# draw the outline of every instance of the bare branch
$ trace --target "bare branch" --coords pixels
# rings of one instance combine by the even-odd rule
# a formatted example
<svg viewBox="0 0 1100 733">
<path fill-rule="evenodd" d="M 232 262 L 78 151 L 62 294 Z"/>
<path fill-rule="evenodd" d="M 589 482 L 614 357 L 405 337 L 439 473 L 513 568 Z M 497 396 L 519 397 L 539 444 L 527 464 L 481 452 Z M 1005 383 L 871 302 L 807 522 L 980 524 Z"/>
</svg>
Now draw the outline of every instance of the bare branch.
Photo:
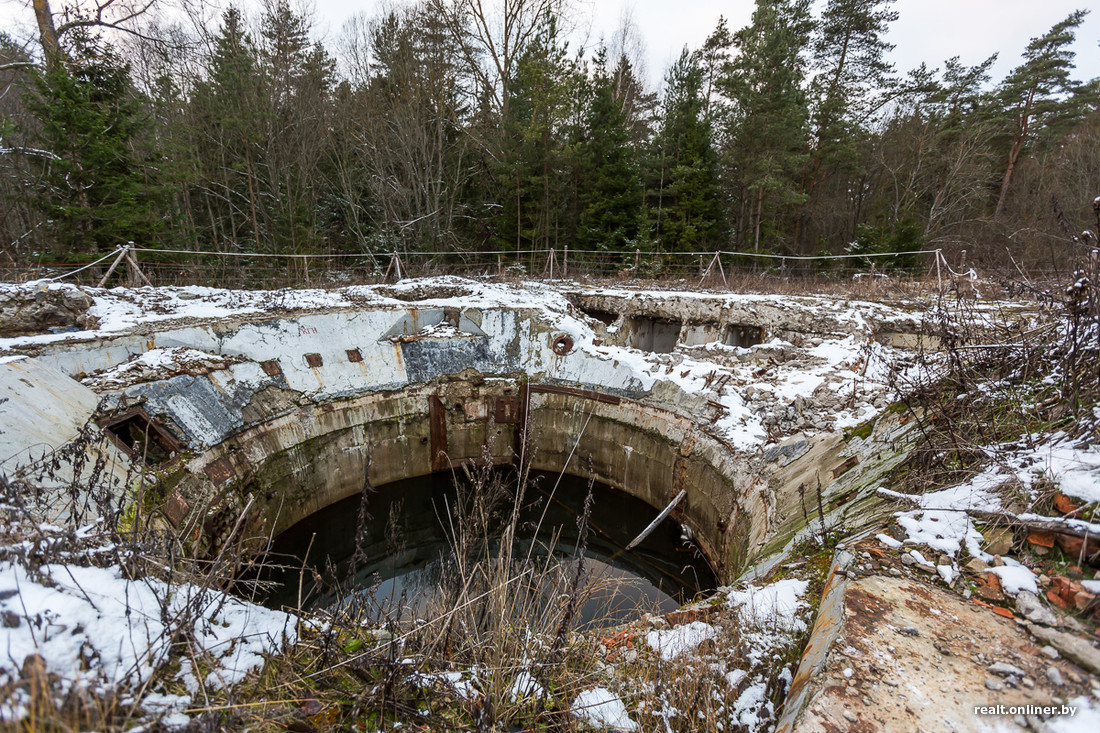
<svg viewBox="0 0 1100 733">
<path fill-rule="evenodd" d="M 54 160 L 62 160 L 59 156 L 49 151 L 33 148 L 18 146 L 20 147 L 12 147 L 8 148 L 0 147 L 0 155 L 16 154 L 20 154 L 33 157 L 39 157 Z"/>
</svg>

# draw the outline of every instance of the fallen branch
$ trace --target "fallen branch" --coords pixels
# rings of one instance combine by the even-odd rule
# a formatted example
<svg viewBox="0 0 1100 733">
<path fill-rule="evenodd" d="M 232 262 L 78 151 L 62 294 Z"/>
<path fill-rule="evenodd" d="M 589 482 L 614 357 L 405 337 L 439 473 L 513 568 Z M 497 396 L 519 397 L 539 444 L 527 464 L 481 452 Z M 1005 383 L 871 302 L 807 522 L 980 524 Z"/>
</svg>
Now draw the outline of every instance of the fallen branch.
<svg viewBox="0 0 1100 733">
<path fill-rule="evenodd" d="M 1047 532 L 1067 535 L 1084 539 L 1100 537 L 1100 524 L 1095 524 L 1079 519 L 1048 517 L 1031 513 L 1016 514 L 1005 511 L 992 511 L 968 508 L 938 507 L 925 507 L 920 504 L 921 495 L 908 495 L 879 488 L 878 493 L 894 500 L 907 503 L 928 511 L 964 512 L 975 518 L 985 521 L 999 521 L 1025 528 L 1032 531 Z"/>
</svg>

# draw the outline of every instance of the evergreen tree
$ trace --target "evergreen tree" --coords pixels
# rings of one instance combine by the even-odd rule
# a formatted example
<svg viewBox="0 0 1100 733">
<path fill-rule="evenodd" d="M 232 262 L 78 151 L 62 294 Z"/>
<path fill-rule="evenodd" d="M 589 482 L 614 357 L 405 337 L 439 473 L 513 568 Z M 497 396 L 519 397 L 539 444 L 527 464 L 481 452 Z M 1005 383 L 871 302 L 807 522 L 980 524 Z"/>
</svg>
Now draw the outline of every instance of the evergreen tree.
<svg viewBox="0 0 1100 733">
<path fill-rule="evenodd" d="M 1081 112 L 1072 105 L 1077 99 L 1072 95 L 1075 85 L 1070 77 L 1075 55 L 1071 48 L 1077 30 L 1089 11 L 1079 10 L 1071 13 L 1043 35 L 1032 39 L 1024 53 L 1024 62 L 1014 69 L 1004 81 L 999 91 L 999 100 L 1009 115 L 1007 122 L 1009 142 L 1007 160 L 995 209 L 995 216 L 1002 213 L 1015 170 L 1022 154 L 1033 139 L 1037 128 L 1053 128 Z"/>
<path fill-rule="evenodd" d="M 700 51 L 700 61 L 704 79 L 704 115 L 708 121 L 713 121 L 722 115 L 720 94 L 723 78 L 730 60 L 730 51 L 735 43 L 734 35 L 729 32 L 724 16 L 720 16 L 716 29 L 709 35 Z"/>
<path fill-rule="evenodd" d="M 131 241 L 145 246 L 154 243 L 161 227 L 159 185 L 140 152 L 139 137 L 147 125 L 143 101 L 131 85 L 128 65 L 119 58 L 112 47 L 103 40 L 80 30 L 66 35 L 66 61 L 34 74 L 34 92 L 28 96 L 27 106 L 41 123 L 35 142 L 49 154 L 33 157 L 40 173 L 33 182 L 36 204 L 43 212 L 61 249 L 66 252 L 104 251 Z"/>
<path fill-rule="evenodd" d="M 705 114 L 705 101 L 703 95 L 703 75 L 698 56 L 685 50 L 668 72 L 660 129 L 655 141 L 653 163 L 655 180 L 650 186 L 654 199 L 650 207 L 656 220 L 656 229 L 659 245 L 664 251 L 704 251 L 718 249 L 724 232 L 723 206 L 718 178 L 718 158 L 712 144 L 713 130 Z"/>
<path fill-rule="evenodd" d="M 360 151 L 365 169 L 362 179 L 372 204 L 370 211 L 380 245 L 438 249 L 454 240 L 470 173 L 466 154 L 470 139 L 460 130 L 465 109 L 458 81 L 457 52 L 451 47 L 452 39 L 435 16 L 423 9 L 413 8 L 391 12 L 373 27 L 369 37 L 374 62 L 369 81 L 362 92 L 361 109 L 353 110 L 351 124 L 359 143 L 352 149 Z M 333 151 L 336 161 L 344 157 L 342 150 Z"/>
<path fill-rule="evenodd" d="M 890 25 L 899 15 L 892 8 L 894 0 L 827 0 L 814 41 L 814 68 L 816 72 L 811 88 L 812 106 L 812 143 L 803 185 L 807 198 L 798 227 L 811 223 L 826 240 L 850 241 L 856 217 L 851 211 L 860 204 L 851 194 L 861 191 L 866 174 L 865 160 L 871 135 L 869 126 L 874 114 L 891 96 L 896 87 L 892 65 L 885 58 L 893 46 L 884 40 Z M 834 174 L 838 177 L 829 191 L 822 191 L 822 185 Z M 825 206 L 817 205 L 829 192 L 836 196 Z"/>
<path fill-rule="evenodd" d="M 919 163 L 926 172 L 927 192 L 919 203 L 915 202 L 910 210 L 922 209 L 926 218 L 925 235 L 962 217 L 984 196 L 991 178 L 993 162 L 988 141 L 991 132 L 989 95 L 985 88 L 989 78 L 989 70 L 996 59 L 995 54 L 975 66 L 964 66 L 957 57 L 946 60 L 941 83 L 935 85 L 925 97 L 924 106 L 932 134 L 925 158 Z"/>
<path fill-rule="evenodd" d="M 732 102 L 729 157 L 739 200 L 738 233 L 743 241 L 749 240 L 754 250 L 759 250 L 763 236 L 784 238 L 792 206 L 804 200 L 797 174 L 806 160 L 808 108 L 803 86 L 806 60 L 805 55 L 810 33 L 809 0 L 758 0 L 751 24 L 736 34 L 734 42 L 740 53 L 728 67 L 721 85 Z"/>
<path fill-rule="evenodd" d="M 251 240 L 253 250 L 261 250 L 267 219 L 264 208 L 260 203 L 257 153 L 261 150 L 265 123 L 257 50 L 246 28 L 243 16 L 236 7 L 231 6 L 223 13 L 222 24 L 207 64 L 207 76 L 195 86 L 191 99 L 191 108 L 195 123 L 194 147 L 196 151 L 199 183 L 195 192 L 196 208 L 206 214 L 207 226 L 199 229 L 199 236 L 218 247 L 227 242 L 235 248 L 243 248 L 243 243 Z"/>
<path fill-rule="evenodd" d="M 864 121 L 879 105 L 883 94 L 893 87 L 893 66 L 884 56 L 895 47 L 884 40 L 890 24 L 898 19 L 898 13 L 891 8 L 896 0 L 828 0 L 823 12 L 814 43 L 814 64 L 818 74 L 814 81 L 814 123 L 817 146 L 826 157 L 842 155 L 841 144 L 850 125 Z"/>
<path fill-rule="evenodd" d="M 634 246 L 637 241 L 642 211 L 643 189 L 636 152 L 631 143 L 627 116 L 622 105 L 615 98 L 615 80 L 606 70 L 606 53 L 602 48 L 596 60 L 591 95 L 585 116 L 584 137 L 579 146 L 578 161 L 581 182 L 579 227 L 577 233 L 577 246 L 583 250 L 595 249 L 621 251 Z"/>
<path fill-rule="evenodd" d="M 567 123 L 578 95 L 572 93 L 575 89 L 575 70 L 567 58 L 565 45 L 559 41 L 556 18 L 547 17 L 517 63 L 516 73 L 508 85 L 508 98 L 504 108 L 501 130 L 504 137 L 497 172 L 500 189 L 501 215 L 497 223 L 497 235 L 500 246 L 517 250 L 534 247 L 553 247 L 564 237 L 567 242 L 575 235 L 575 224 L 571 223 L 570 208 L 576 209 L 576 177 L 560 175 L 570 164 L 571 152 L 566 134 Z"/>
<path fill-rule="evenodd" d="M 335 82 L 335 64 L 322 45 L 309 40 L 310 24 L 308 18 L 293 11 L 287 0 L 277 0 L 261 16 L 259 48 L 265 104 L 261 180 L 271 220 L 269 235 L 276 249 L 302 251 L 318 241 L 317 223 L 319 198 L 323 179 L 322 166 L 328 146 L 330 98 Z"/>
<path fill-rule="evenodd" d="M 621 109 L 629 132 L 630 143 L 640 155 L 652 141 L 656 114 L 658 107 L 657 93 L 647 92 L 628 59 L 622 55 L 612 75 L 613 99 Z"/>
</svg>

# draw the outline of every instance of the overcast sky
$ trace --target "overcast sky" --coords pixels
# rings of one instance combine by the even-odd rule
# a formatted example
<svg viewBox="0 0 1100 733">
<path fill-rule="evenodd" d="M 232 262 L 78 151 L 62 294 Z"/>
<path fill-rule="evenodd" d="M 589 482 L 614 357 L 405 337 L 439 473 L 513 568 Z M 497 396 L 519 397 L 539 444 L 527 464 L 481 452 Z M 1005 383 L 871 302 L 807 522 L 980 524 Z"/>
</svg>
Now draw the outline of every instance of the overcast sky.
<svg viewBox="0 0 1100 733">
<path fill-rule="evenodd" d="M 997 51 L 1000 55 L 993 72 L 994 81 L 1001 78 L 1019 62 L 1020 55 L 1031 38 L 1040 35 L 1075 9 L 1089 7 L 1089 3 L 1081 0 L 897 0 L 894 7 L 901 17 L 892 25 L 889 39 L 896 47 L 892 57 L 898 69 L 904 71 L 917 67 L 922 61 L 937 67 L 947 58 L 958 55 L 964 63 L 976 64 Z M 627 2 L 604 2 L 592 3 L 595 26 L 610 36 L 624 10 L 631 12 L 649 47 L 647 55 L 655 69 L 648 69 L 650 75 L 659 77 L 684 46 L 698 47 L 715 27 L 719 16 L 724 14 L 732 31 L 749 23 L 754 5 L 751 0 L 631 0 Z M 1099 9 L 1088 16 L 1078 32 L 1076 46 L 1077 78 L 1084 80 L 1100 77 L 1100 13 Z"/>
<path fill-rule="evenodd" d="M 925 63 L 938 67 L 947 58 L 957 55 L 967 64 L 976 64 L 997 51 L 1000 57 L 992 75 L 996 82 L 1019 62 L 1020 55 L 1030 38 L 1040 35 L 1075 9 L 1089 7 L 1083 0 L 897 0 L 895 6 L 901 17 L 893 24 L 889 40 L 897 45 L 892 58 L 901 72 Z M 669 64 L 686 45 L 696 49 L 715 27 L 719 16 L 724 14 L 732 31 L 748 23 L 755 3 L 750 0 L 578 0 L 576 7 L 577 41 L 594 45 L 601 36 L 610 41 L 624 14 L 630 15 L 645 44 L 646 72 L 652 83 L 658 82 Z M 303 0 L 316 3 L 317 25 L 327 39 L 335 39 L 345 19 L 358 12 L 373 14 L 394 0 Z M 1100 10 L 1089 15 L 1078 31 L 1076 46 L 1077 79 L 1086 80 L 1100 76 Z M 11 30 L 34 23 L 28 0 L 0 0 L 0 26 Z M 240 0 L 243 6 L 257 6 L 260 0 Z M 55 10 L 64 0 L 54 0 Z M 224 5 L 229 0 L 213 0 Z"/>
</svg>

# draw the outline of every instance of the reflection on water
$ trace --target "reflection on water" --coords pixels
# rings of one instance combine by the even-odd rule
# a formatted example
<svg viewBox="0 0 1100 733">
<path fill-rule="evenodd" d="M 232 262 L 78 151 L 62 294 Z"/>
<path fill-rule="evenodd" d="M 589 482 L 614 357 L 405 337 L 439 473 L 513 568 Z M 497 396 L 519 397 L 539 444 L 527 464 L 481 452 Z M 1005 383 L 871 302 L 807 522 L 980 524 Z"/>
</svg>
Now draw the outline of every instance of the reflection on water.
<svg viewBox="0 0 1100 733">
<path fill-rule="evenodd" d="M 356 591 L 355 602 L 369 608 L 368 616 L 398 621 L 423 616 L 434 600 L 438 606 L 440 585 L 456 578 L 455 540 L 469 520 L 469 484 L 456 487 L 451 473 L 400 481 L 371 492 L 362 513 L 358 496 L 341 501 L 304 520 L 275 539 L 270 557 L 287 568 L 281 572 L 265 570 L 260 579 L 276 583 L 265 601 L 272 606 L 297 606 L 300 587 L 304 607 L 314 608 L 349 602 L 348 597 L 333 590 L 337 586 Z M 645 611 L 670 612 L 697 593 L 716 586 L 715 574 L 695 548 L 681 540 L 681 526 L 667 518 L 646 540 L 628 553 L 622 549 L 653 520 L 659 511 L 628 494 L 595 483 L 592 494 L 579 595 L 578 619 L 582 626 L 615 624 Z M 536 566 L 530 575 L 540 594 L 548 598 L 572 594 L 578 570 L 576 554 L 588 482 L 574 477 L 535 474 L 526 491 L 511 555 L 515 568 Z M 491 524 L 501 526 L 512 509 L 512 493 L 507 494 Z M 499 541 L 474 546 L 485 559 L 498 557 Z M 364 517 L 359 535 L 363 550 L 351 571 L 360 514 Z"/>
</svg>

